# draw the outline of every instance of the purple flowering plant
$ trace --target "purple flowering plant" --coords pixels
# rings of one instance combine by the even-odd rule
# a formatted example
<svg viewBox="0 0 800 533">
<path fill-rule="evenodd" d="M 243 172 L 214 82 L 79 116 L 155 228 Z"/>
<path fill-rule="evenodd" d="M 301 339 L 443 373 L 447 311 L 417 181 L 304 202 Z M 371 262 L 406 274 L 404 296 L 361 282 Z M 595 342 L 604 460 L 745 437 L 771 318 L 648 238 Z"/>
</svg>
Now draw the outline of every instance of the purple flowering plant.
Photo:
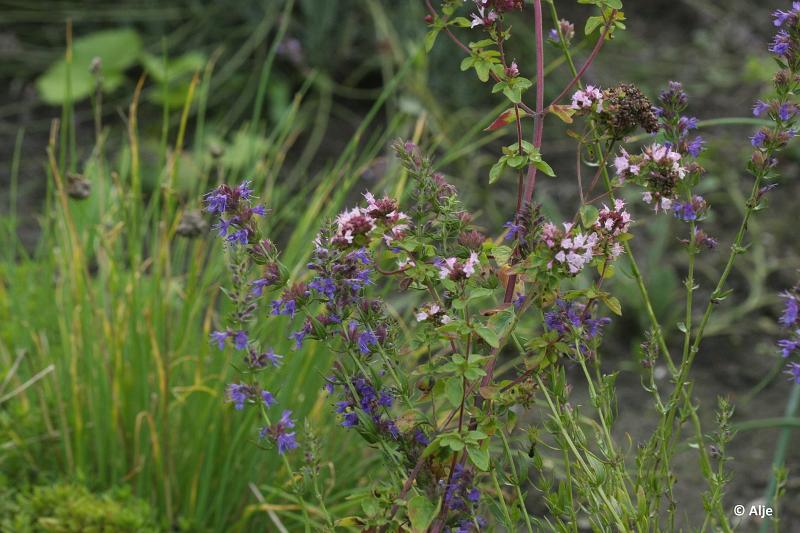
<svg viewBox="0 0 800 533">
<path fill-rule="evenodd" d="M 307 342 L 318 343 L 337 356 L 325 379 L 326 400 L 342 431 L 356 432 L 382 459 L 370 498 L 359 516 L 338 518 L 326 508 L 316 468 L 305 468 L 295 491 L 306 515 L 310 497 L 318 501 L 323 529 L 351 526 L 370 531 L 576 530 L 582 520 L 598 531 L 656 531 L 673 527 L 679 512 L 671 493 L 676 480 L 670 465 L 686 425 L 708 487 L 702 496 L 709 525 L 730 532 L 730 519 L 723 503 L 731 405 L 720 402 L 717 433 L 704 434 L 691 395 L 691 366 L 698 355 L 709 317 L 732 291 L 725 286 L 737 257 L 745 252 L 748 221 L 760 209 L 776 171 L 776 155 L 794 135 L 800 55 L 800 7 L 774 13 L 779 33 L 769 48 L 778 63 L 773 98 L 756 102 L 752 112 L 771 121 L 752 136 L 748 168 L 753 186 L 726 263 L 707 301 L 698 301 L 694 276 L 698 256 L 718 246 L 702 227 L 712 207 L 697 191 L 705 172 L 698 159 L 705 145 L 682 84 L 671 81 L 652 101 L 634 85 L 623 83 L 607 88 L 583 84 L 583 75 L 614 32 L 625 29 L 620 0 L 582 0 L 598 10 L 585 24 L 586 35 L 597 34 L 596 43 L 580 69 L 574 64 L 571 47 L 575 25 L 558 17 L 554 3 L 549 3 L 553 28 L 546 36 L 541 0 L 444 0 L 437 10 L 429 1 L 427 48 L 443 33 L 462 51 L 461 70 L 471 70 L 510 106 L 488 129 L 508 128 L 514 142 L 503 148 L 488 175 L 490 183 L 516 176 L 517 198 L 501 236 L 487 238 L 458 197 L 457 190 L 415 143 L 398 141 L 393 150 L 412 183 L 402 200 L 366 192 L 357 204 L 320 227 L 305 271 L 289 276 L 276 245 L 261 231 L 260 219 L 268 215 L 246 181 L 237 186 L 222 185 L 205 195 L 205 207 L 218 218 L 216 229 L 228 252 L 232 283 L 225 291 L 235 309 L 209 340 L 215 347 L 234 350 L 242 379 L 228 386 L 228 398 L 236 410 L 256 409 L 260 415 L 259 439 L 281 456 L 288 471 L 296 449 L 303 447 L 292 411 L 259 383 L 261 372 L 280 372 L 281 356 L 268 346 L 279 336 L 290 337 L 299 353 Z M 640 355 L 644 383 L 659 413 L 652 435 L 634 452 L 611 433 L 617 407 L 613 375 L 602 372 L 602 332 L 623 309 L 607 282 L 621 265 L 633 276 L 651 325 Z M 630 246 L 638 222 L 666 214 L 677 219 L 687 263 L 685 319 L 677 326 L 683 337 L 681 347 L 669 347 Z M 592 177 L 575 176 L 580 201 L 568 220 L 548 220 L 535 198 L 537 177 L 556 175 L 542 155 L 542 130 L 547 119 L 567 122 L 581 156 L 595 169 Z M 508 16 L 531 12 L 535 29 L 535 74 L 530 80 L 522 75 L 524 65 L 505 57 L 505 44 L 512 36 Z M 544 101 L 543 45 L 546 40 L 561 50 L 573 78 L 547 106 Z M 800 351 L 797 291 L 786 293 L 786 311 L 781 321 L 792 333 L 778 344 L 787 358 Z M 589 390 L 590 404 L 583 410 L 571 403 L 566 367 L 579 368 Z M 653 371 L 657 359 L 666 365 L 675 385 L 667 391 L 658 389 Z M 415 294 L 418 305 L 400 314 L 387 292 Z M 539 490 L 548 508 L 537 516 L 526 507 L 525 492 Z M 559 452 L 559 476 L 546 464 L 538 442 Z M 540 411 L 545 422 L 522 429 L 521 412 Z M 623 197 L 641 199 L 636 220 Z M 319 449 L 310 427 L 305 428 L 309 448 Z M 792 362 L 788 372 L 800 383 L 800 365 Z M 530 91 L 536 93 L 533 107 L 524 101 Z M 531 142 L 523 137 L 532 118 Z M 457 33 L 466 33 L 472 41 L 464 45 Z M 636 145 L 634 134 L 648 141 Z"/>
</svg>

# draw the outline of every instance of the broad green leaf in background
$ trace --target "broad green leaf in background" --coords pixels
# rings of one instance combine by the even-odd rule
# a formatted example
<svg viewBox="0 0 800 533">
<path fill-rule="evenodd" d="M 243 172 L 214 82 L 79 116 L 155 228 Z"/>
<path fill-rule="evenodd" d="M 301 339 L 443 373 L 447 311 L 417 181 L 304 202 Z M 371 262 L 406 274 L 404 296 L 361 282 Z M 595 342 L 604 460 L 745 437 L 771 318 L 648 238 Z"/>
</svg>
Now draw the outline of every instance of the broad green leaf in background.
<svg viewBox="0 0 800 533">
<path fill-rule="evenodd" d="M 418 495 L 411 498 L 408 502 L 408 512 L 413 532 L 421 532 L 426 531 L 433 521 L 436 516 L 439 512 L 441 503 L 440 500 L 435 506 L 426 496 Z"/>
<path fill-rule="evenodd" d="M 158 104 L 165 104 L 172 108 L 179 108 L 183 106 L 188 95 L 192 75 L 196 72 L 202 71 L 206 63 L 206 55 L 200 52 L 192 51 L 175 58 L 168 57 L 165 66 L 163 57 L 159 57 L 146 52 L 141 53 L 141 63 L 150 77 L 162 86 L 148 94 L 149 99 Z M 162 87 L 165 82 L 169 87 Z"/>
<path fill-rule="evenodd" d="M 123 72 L 137 61 L 142 48 L 141 38 L 135 30 L 123 28 L 97 32 L 74 40 L 72 63 L 69 69 L 69 83 L 72 101 L 81 100 L 89 96 L 95 90 L 95 78 L 89 69 L 94 58 L 99 57 L 102 62 L 102 85 L 104 92 L 112 92 L 123 82 Z M 36 82 L 37 90 L 44 101 L 55 105 L 63 103 L 67 99 L 68 75 L 66 59 L 62 58 L 50 67 Z"/>
<path fill-rule="evenodd" d="M 168 57 L 165 69 L 164 58 L 145 52 L 141 54 L 141 61 L 143 66 L 149 75 L 156 81 L 160 83 L 190 78 L 195 72 L 203 69 L 206 62 L 206 55 L 197 51 L 192 51 L 175 58 Z"/>
</svg>

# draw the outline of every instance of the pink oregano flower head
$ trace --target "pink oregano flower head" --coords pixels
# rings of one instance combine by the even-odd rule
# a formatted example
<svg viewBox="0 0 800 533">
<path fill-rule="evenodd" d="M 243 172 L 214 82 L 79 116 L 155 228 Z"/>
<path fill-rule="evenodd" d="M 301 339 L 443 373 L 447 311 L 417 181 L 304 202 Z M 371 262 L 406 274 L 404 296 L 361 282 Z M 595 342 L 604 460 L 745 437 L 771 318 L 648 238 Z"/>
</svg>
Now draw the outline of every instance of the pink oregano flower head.
<svg viewBox="0 0 800 533">
<path fill-rule="evenodd" d="M 571 108 L 578 110 L 591 110 L 592 106 L 596 104 L 595 111 L 602 112 L 603 108 L 603 94 L 600 89 L 589 84 L 585 89 L 577 91 L 573 94 Z"/>
</svg>

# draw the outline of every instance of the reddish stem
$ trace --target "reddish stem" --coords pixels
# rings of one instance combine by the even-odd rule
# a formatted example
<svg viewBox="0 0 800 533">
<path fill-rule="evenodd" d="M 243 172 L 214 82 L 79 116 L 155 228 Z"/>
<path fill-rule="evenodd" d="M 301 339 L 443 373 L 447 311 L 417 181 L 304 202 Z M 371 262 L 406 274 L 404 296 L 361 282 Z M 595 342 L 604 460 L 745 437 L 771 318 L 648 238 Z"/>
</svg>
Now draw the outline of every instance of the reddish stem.
<svg viewBox="0 0 800 533">
<path fill-rule="evenodd" d="M 534 125 L 534 146 L 537 150 L 541 147 L 543 130 L 544 76 L 544 54 L 541 0 L 535 0 L 534 5 L 536 48 L 536 109 L 533 115 Z M 524 202 L 518 198 L 516 219 L 519 220 L 522 209 L 530 203 L 535 188 L 537 169 L 532 163 L 528 168 L 524 192 Z M 516 273 L 509 276 L 504 297 L 504 303 L 511 303 L 517 278 Z M 487 366 L 487 374 L 482 382 L 487 385 L 491 380 L 494 367 L 493 359 Z"/>
<path fill-rule="evenodd" d="M 543 126 L 544 118 L 543 114 L 544 94 L 544 57 L 541 0 L 535 0 L 534 3 L 536 46 L 536 113 L 534 116 L 534 140 L 533 145 L 538 150 L 541 146 L 542 142 Z M 535 165 L 529 166 L 525 190 L 525 205 L 529 204 L 532 198 L 535 187 L 537 169 Z"/>
<path fill-rule="evenodd" d="M 617 10 L 613 10 L 610 15 L 598 40 L 589 56 L 583 65 L 570 82 L 552 102 L 547 106 L 550 107 L 558 103 L 574 86 L 580 79 L 585 72 L 592 63 L 599 53 L 606 39 L 607 34 L 614 19 Z"/>
<path fill-rule="evenodd" d="M 451 40 L 465 52 L 469 55 L 473 52 L 457 38 L 447 26 L 443 28 L 445 32 Z M 425 0 L 427 8 L 431 15 L 435 17 L 439 15 L 429 0 Z M 534 111 L 527 105 L 523 101 L 518 104 L 528 115 L 533 115 Z M 490 72 L 491 77 L 497 82 L 501 81 L 499 77 L 494 72 Z"/>
</svg>

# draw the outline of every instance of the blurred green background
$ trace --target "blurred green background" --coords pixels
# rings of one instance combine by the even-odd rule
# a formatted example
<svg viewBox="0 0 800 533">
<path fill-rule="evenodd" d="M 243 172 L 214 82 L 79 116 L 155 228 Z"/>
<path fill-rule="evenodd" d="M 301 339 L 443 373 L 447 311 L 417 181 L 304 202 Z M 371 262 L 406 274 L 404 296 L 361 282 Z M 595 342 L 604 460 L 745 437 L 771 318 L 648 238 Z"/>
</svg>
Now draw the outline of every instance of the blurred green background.
<svg viewBox="0 0 800 533">
<path fill-rule="evenodd" d="M 318 226 L 368 189 L 403 196 L 405 181 L 389 147 L 394 138 L 412 138 L 433 155 L 488 233 L 495 235 L 512 213 L 516 192 L 511 179 L 488 186 L 488 169 L 513 132 L 483 130 L 506 106 L 471 74 L 460 72 L 461 51 L 442 35 L 429 55 L 423 50 L 425 3 L 370 0 L 158 1 L 5 1 L 0 2 L 0 258 L 0 529 L 33 531 L 50 498 L 64 503 L 53 520 L 76 531 L 101 515 L 122 529 L 262 530 L 282 521 L 290 531 L 299 509 L 273 454 L 257 449 L 252 423 L 225 405 L 222 390 L 233 374 L 228 357 L 210 349 L 206 340 L 225 308 L 218 290 L 226 277 L 220 246 L 204 232 L 198 239 L 180 235 L 185 213 L 198 209 L 201 193 L 221 181 L 252 177 L 263 200 L 274 210 L 268 229 L 285 248 L 284 261 L 299 270 Z M 751 104 L 767 87 L 774 66 L 765 51 L 773 29 L 769 13 L 786 2 L 743 0 L 631 0 L 625 4 L 627 31 L 616 34 L 587 73 L 584 81 L 607 86 L 621 81 L 637 83 L 653 99 L 669 80 L 682 80 L 691 98 L 689 111 L 701 120 L 750 117 Z M 732 395 L 740 422 L 779 416 L 788 391 L 774 346 L 779 291 L 796 283 L 798 260 L 796 214 L 798 151 L 789 150 L 781 163 L 782 179 L 769 198 L 770 208 L 752 223 L 752 252 L 739 262 L 732 281 L 737 291 L 710 322 L 703 356 L 698 358 L 695 393 L 711 415 L 716 395 Z M 288 341 L 277 340 L 288 362 L 274 378 L 282 400 L 318 427 L 329 507 L 338 517 L 358 513 L 373 455 L 336 424 L 319 389 L 331 357 L 312 346 L 290 355 Z M 743 207 L 750 126 L 735 120 L 702 128 L 709 147 L 700 161 L 709 170 L 702 187 L 713 208 L 707 230 L 727 248 Z M 635 246 L 660 317 L 673 328 L 678 320 L 682 269 L 677 237 L 679 223 L 636 206 Z M 620 370 L 620 430 L 638 438 L 648 431 L 638 373 L 633 355 L 648 324 L 630 281 L 619 275 L 615 280 L 625 313 L 611 328 L 606 343 L 606 366 Z M 562 123 L 547 123 L 542 153 L 560 177 L 542 181 L 536 195 L 550 217 L 565 216 L 576 208 L 575 148 Z M 735 442 L 731 501 L 744 503 L 760 496 L 766 482 L 776 427 L 742 432 Z M 533 69 L 532 11 L 526 9 L 512 20 L 515 37 L 507 52 L 530 77 Z M 557 0 L 558 15 L 576 23 L 575 53 L 581 62 L 595 41 L 581 32 L 591 6 Z M 571 79 L 555 47 L 547 47 L 546 101 Z M 699 264 L 701 293 L 713 282 L 725 253 L 709 253 Z M 677 474 L 688 501 L 700 477 L 688 455 Z M 92 193 L 84 202 L 67 198 L 71 182 L 81 179 L 91 181 Z M 114 504 L 135 500 L 127 517 Z M 401 315 L 414 303 L 393 301 Z M 787 505 L 789 523 L 800 514 Z M 531 510 L 542 506 L 530 493 Z M 64 59 L 69 34 L 72 54 Z"/>
</svg>

